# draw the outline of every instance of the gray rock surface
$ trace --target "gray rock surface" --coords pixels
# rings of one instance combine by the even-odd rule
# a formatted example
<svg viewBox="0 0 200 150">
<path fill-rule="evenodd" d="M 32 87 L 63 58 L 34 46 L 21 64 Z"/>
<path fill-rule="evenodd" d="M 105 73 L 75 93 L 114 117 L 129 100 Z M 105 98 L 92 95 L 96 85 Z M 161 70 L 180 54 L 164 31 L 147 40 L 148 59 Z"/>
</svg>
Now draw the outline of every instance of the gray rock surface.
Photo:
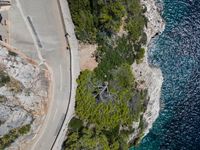
<svg viewBox="0 0 200 150">
<path fill-rule="evenodd" d="M 143 121 L 145 121 L 147 125 L 147 126 L 144 131 L 144 136 L 148 133 L 152 126 L 155 121 L 159 115 L 160 107 L 160 98 L 161 90 L 163 79 L 162 73 L 160 69 L 155 67 L 149 66 L 147 57 L 148 51 L 148 46 L 150 43 L 152 38 L 163 31 L 165 27 L 165 23 L 161 16 L 160 15 L 161 4 L 159 8 L 158 7 L 156 1 L 157 0 L 141 0 L 141 4 L 145 6 L 147 9 L 145 15 L 148 20 L 147 26 L 144 30 L 147 35 L 147 45 L 144 46 L 145 50 L 146 48 L 145 55 L 145 56 L 142 63 L 138 64 L 134 63 L 132 66 L 134 74 L 139 83 L 141 81 L 146 81 L 141 85 L 139 86 L 144 89 L 148 89 L 149 103 L 148 101 L 147 109 L 143 115 Z M 134 122 L 133 125 L 136 130 L 135 131 L 130 137 L 130 140 L 136 138 L 138 135 L 139 131 L 138 126 L 140 125 L 136 122 Z"/>
<path fill-rule="evenodd" d="M 20 56 L 20 55 L 10 51 L 4 47 L 0 45 L 0 73 L 2 73 L 9 76 L 10 80 L 4 84 L 0 84 L 0 137 L 6 134 L 12 129 L 28 124 L 32 124 L 31 133 L 38 128 L 45 115 L 46 104 L 48 99 L 48 91 L 49 83 L 47 70 L 43 69 L 39 67 L 33 62 L 27 59 Z"/>
</svg>

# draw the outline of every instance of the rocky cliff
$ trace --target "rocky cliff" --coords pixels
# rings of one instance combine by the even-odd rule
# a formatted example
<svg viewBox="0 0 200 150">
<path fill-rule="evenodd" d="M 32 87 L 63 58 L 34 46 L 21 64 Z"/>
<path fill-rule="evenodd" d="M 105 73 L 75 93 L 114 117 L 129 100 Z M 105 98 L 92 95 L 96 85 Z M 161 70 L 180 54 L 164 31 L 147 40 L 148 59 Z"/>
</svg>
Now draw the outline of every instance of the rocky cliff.
<svg viewBox="0 0 200 150">
<path fill-rule="evenodd" d="M 135 63 L 132 65 L 134 73 L 138 82 L 144 81 L 142 85 L 144 89 L 145 88 L 148 89 L 149 102 L 148 102 L 146 111 L 143 115 L 143 121 L 145 125 L 145 128 L 143 129 L 143 133 L 139 136 L 143 136 L 139 138 L 141 138 L 147 134 L 155 121 L 159 115 L 160 107 L 160 97 L 163 78 L 161 70 L 158 68 L 153 67 L 148 64 L 148 58 L 147 60 L 148 51 L 148 47 L 153 37 L 159 34 L 164 30 L 165 26 L 165 25 L 164 21 L 160 15 L 160 8 L 157 4 L 155 0 L 141 0 L 141 3 L 146 9 L 145 15 L 148 20 L 147 26 L 144 30 L 147 36 L 147 44 L 143 47 L 146 49 L 145 56 L 142 63 L 138 64 Z M 138 129 L 131 135 L 131 139 L 138 138 L 138 134 L 140 133 L 140 129 Z M 137 129 L 139 125 L 137 122 L 132 125 Z"/>
<path fill-rule="evenodd" d="M 31 129 L 30 133 L 38 128 L 40 124 L 45 113 L 48 97 L 48 90 L 49 84 L 48 73 L 45 68 L 41 69 L 43 67 L 38 67 L 38 65 L 32 61 L 26 58 L 24 58 L 18 54 L 0 45 L 0 138 L 7 134 L 13 129 L 18 128 L 24 125 L 31 124 Z"/>
</svg>

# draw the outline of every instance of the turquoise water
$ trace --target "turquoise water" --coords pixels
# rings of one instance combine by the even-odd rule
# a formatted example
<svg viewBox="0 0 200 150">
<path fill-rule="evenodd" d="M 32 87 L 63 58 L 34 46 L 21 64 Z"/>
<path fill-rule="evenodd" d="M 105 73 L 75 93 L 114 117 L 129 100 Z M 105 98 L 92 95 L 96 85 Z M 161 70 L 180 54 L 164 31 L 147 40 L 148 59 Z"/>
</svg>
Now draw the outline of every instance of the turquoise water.
<svg viewBox="0 0 200 150">
<path fill-rule="evenodd" d="M 149 54 L 150 63 L 161 68 L 164 78 L 162 89 L 161 99 L 164 106 L 161 111 L 159 117 L 154 124 L 148 135 L 144 138 L 139 146 L 135 148 L 131 148 L 131 150 L 200 150 L 200 0 L 164 0 L 164 6 L 163 17 L 166 22 L 166 29 L 162 34 L 153 41 Z"/>
</svg>

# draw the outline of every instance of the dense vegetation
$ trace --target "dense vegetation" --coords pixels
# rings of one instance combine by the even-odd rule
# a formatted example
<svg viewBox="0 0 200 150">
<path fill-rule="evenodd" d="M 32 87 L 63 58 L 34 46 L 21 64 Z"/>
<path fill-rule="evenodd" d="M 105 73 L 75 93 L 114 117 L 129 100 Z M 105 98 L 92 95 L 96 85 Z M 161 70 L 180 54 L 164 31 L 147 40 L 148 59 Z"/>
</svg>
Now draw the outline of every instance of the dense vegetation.
<svg viewBox="0 0 200 150">
<path fill-rule="evenodd" d="M 68 137 L 64 145 L 65 145 L 66 150 L 71 149 L 95 149 L 95 148 L 111 150 L 128 149 L 128 145 L 127 142 L 129 134 L 133 132 L 132 126 L 132 122 L 141 120 L 140 117 L 140 113 L 144 111 L 147 100 L 147 91 L 137 91 L 135 80 L 131 70 L 131 66 L 127 64 L 122 64 L 121 66 L 116 68 L 117 69 L 112 69 L 111 73 L 112 79 L 106 81 L 100 80 L 96 77 L 95 72 L 87 70 L 83 71 L 77 80 L 78 86 L 76 96 L 76 114 L 78 118 L 72 119 L 70 123 L 70 128 L 68 132 Z"/>
<path fill-rule="evenodd" d="M 139 121 L 140 114 L 146 106 L 144 106 L 146 99 L 146 91 L 136 91 L 134 77 L 131 71 L 130 65 L 125 64 L 120 67 L 112 71 L 113 79 L 106 83 L 100 82 L 95 76 L 94 72 L 86 70 L 82 72 L 78 80 L 78 86 L 76 98 L 76 114 L 79 118 L 75 118 L 71 120 L 70 127 L 67 140 L 65 144 L 66 149 L 94 149 L 98 147 L 100 149 L 110 149 L 112 150 L 123 149 L 123 150 L 128 148 L 127 142 L 128 136 L 133 130 L 131 126 L 133 121 Z"/>
<path fill-rule="evenodd" d="M 31 126 L 28 124 L 29 125 L 25 125 L 19 128 L 13 129 L 7 134 L 2 137 L 0 137 L 0 150 L 2 150 L 6 148 L 7 147 L 12 143 L 19 137 L 26 134 L 30 131 Z"/>
<path fill-rule="evenodd" d="M 132 112 L 128 104 L 132 99 L 138 92 L 135 92 L 134 82 L 134 78 L 129 65 L 125 64 L 120 67 L 112 71 L 113 79 L 108 82 L 101 82 L 95 78 L 95 76 L 93 72 L 87 70 L 82 73 L 77 81 L 79 86 L 78 86 L 76 98 L 76 113 L 80 119 L 90 123 L 95 124 L 95 128 L 109 130 L 116 127 L 120 124 L 123 125 L 127 125 L 132 124 L 133 120 L 138 121 L 139 114 Z M 143 93 L 141 91 L 141 98 L 138 98 L 138 103 L 139 101 L 142 106 L 144 98 L 142 98 Z M 137 110 L 134 107 L 132 110 Z"/>
<path fill-rule="evenodd" d="M 76 93 L 76 104 L 75 109 L 76 113 L 76 117 L 72 119 L 69 125 L 69 130 L 67 134 L 67 139 L 64 144 L 65 150 L 72 149 L 76 150 L 83 149 L 89 149 L 116 150 L 120 149 L 124 150 L 128 149 L 128 135 L 133 132 L 132 123 L 134 121 L 140 121 L 141 132 L 143 129 L 142 112 L 145 111 L 148 99 L 146 90 L 138 90 L 136 81 L 132 72 L 131 65 L 135 62 L 140 63 L 144 56 L 145 50 L 140 47 L 146 43 L 146 34 L 142 32 L 147 20 L 143 15 L 144 10 L 140 4 L 140 0 L 68 0 L 77 37 L 80 41 L 90 43 L 98 43 L 98 48 L 96 52 L 96 59 L 99 63 L 97 68 L 93 71 L 86 70 L 82 72 L 77 80 L 78 86 Z M 118 32 L 122 23 L 127 33 L 122 36 L 118 36 Z"/>
<path fill-rule="evenodd" d="M 73 21 L 76 27 L 75 29 L 78 39 L 85 42 L 89 42 L 92 43 L 96 41 L 99 36 L 103 34 L 105 36 L 110 36 L 118 31 L 122 23 L 122 17 L 126 17 L 126 29 L 127 29 L 131 39 L 135 42 L 139 39 L 143 32 L 143 28 L 146 22 L 146 18 L 143 15 L 143 11 L 144 11 L 141 6 L 139 0 L 68 0 Z"/>
<path fill-rule="evenodd" d="M 93 150 L 94 149 L 107 150 L 112 149 L 110 150 L 124 149 L 122 150 L 128 149 L 127 141 L 128 137 L 126 131 L 121 131 L 119 134 L 119 127 L 116 127 L 115 129 L 107 131 L 101 131 L 91 127 L 83 127 L 83 123 L 82 126 L 82 128 L 79 128 L 75 129 L 70 126 L 70 133 L 68 134 L 68 138 L 65 144 L 66 149 L 74 149 L 72 150 L 78 149 L 76 150 L 85 149 L 89 149 Z M 71 122 L 74 121 L 73 119 Z"/>
<path fill-rule="evenodd" d="M 113 77 L 111 75 L 112 73 L 112 69 L 119 67 L 123 64 L 125 63 L 131 65 L 134 63 L 134 60 L 138 61 L 138 62 L 142 60 L 143 59 L 145 50 L 139 46 L 140 47 L 138 47 L 132 43 L 132 41 L 126 37 L 124 36 L 119 38 L 115 41 L 112 41 L 106 40 L 101 44 L 99 44 L 99 46 L 97 50 L 97 60 L 99 63 L 98 67 L 95 69 L 95 73 L 98 78 L 104 80 L 109 80 Z M 110 45 L 116 45 L 114 48 Z"/>
</svg>

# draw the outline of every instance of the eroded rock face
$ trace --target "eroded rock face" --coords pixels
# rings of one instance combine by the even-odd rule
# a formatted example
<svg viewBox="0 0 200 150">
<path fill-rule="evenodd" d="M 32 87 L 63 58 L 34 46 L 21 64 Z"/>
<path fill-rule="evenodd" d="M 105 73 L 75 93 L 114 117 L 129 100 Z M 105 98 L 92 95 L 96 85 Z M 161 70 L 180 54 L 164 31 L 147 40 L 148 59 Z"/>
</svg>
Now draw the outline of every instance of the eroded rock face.
<svg viewBox="0 0 200 150">
<path fill-rule="evenodd" d="M 149 44 L 151 39 L 156 35 L 164 31 L 165 27 L 165 23 L 163 19 L 160 14 L 162 12 L 160 12 L 162 8 L 161 9 L 162 5 L 161 3 L 157 3 L 158 0 L 140 0 L 142 5 L 143 5 L 147 8 L 146 9 L 145 15 L 148 20 L 147 26 L 148 27 L 144 29 L 144 30 L 147 35 L 147 44 Z"/>
<path fill-rule="evenodd" d="M 17 54 L 9 51 L 4 47 L 0 47 L 0 105 L 0 137 L 8 133 L 12 129 L 28 124 L 32 124 L 32 128 L 36 129 L 45 114 L 45 107 L 47 102 L 48 94 L 48 88 L 49 84 L 47 71 L 38 67 L 38 66 L 30 62 L 26 59 L 21 57 Z"/>
<path fill-rule="evenodd" d="M 144 61 L 135 69 L 135 73 L 138 77 L 139 80 L 144 80 L 146 84 L 147 90 L 148 88 L 149 101 L 147 106 L 147 110 L 145 112 L 143 116 L 144 121 L 147 123 L 147 127 L 144 131 L 144 136 L 148 133 L 153 124 L 159 115 L 160 107 L 160 99 L 161 89 L 163 81 L 162 71 L 158 68 L 152 67 L 150 67 L 148 63 L 147 56 L 148 47 L 147 48 L 146 46 L 146 51 Z M 146 6 L 147 10 L 145 14 L 146 18 L 148 19 L 147 28 L 144 30 L 147 35 L 147 46 L 148 46 L 150 44 L 152 38 L 157 35 L 163 32 L 165 28 L 165 23 L 163 19 L 160 14 L 161 9 L 162 8 L 157 5 L 158 4 L 156 0 L 141 0 L 141 3 Z M 133 67 L 134 69 L 134 64 Z"/>
<path fill-rule="evenodd" d="M 157 35 L 163 31 L 165 27 L 165 23 L 161 16 L 159 10 L 160 12 L 161 7 L 158 8 L 157 3 L 156 5 L 156 0 L 141 0 L 141 4 L 145 6 L 146 10 L 145 15 L 148 20 L 147 26 L 144 30 L 147 36 L 147 44 L 144 48 L 146 49 L 145 54 L 145 56 L 142 63 L 138 64 L 135 63 L 132 65 L 134 74 L 136 78 L 137 82 L 141 82 L 143 83 L 139 86 L 144 89 L 148 89 L 149 102 L 148 103 L 147 108 L 143 115 L 143 120 L 146 125 L 143 136 L 145 136 L 149 131 L 155 121 L 159 115 L 160 107 L 160 97 L 163 78 L 161 70 L 159 68 L 151 67 L 149 66 L 147 58 L 148 50 L 148 46 L 150 43 L 152 38 Z M 130 139 L 134 139 L 137 138 L 140 129 L 139 128 L 138 129 L 139 125 L 137 122 L 134 122 L 133 125 L 136 130 L 135 131 L 130 137 Z"/>
</svg>

